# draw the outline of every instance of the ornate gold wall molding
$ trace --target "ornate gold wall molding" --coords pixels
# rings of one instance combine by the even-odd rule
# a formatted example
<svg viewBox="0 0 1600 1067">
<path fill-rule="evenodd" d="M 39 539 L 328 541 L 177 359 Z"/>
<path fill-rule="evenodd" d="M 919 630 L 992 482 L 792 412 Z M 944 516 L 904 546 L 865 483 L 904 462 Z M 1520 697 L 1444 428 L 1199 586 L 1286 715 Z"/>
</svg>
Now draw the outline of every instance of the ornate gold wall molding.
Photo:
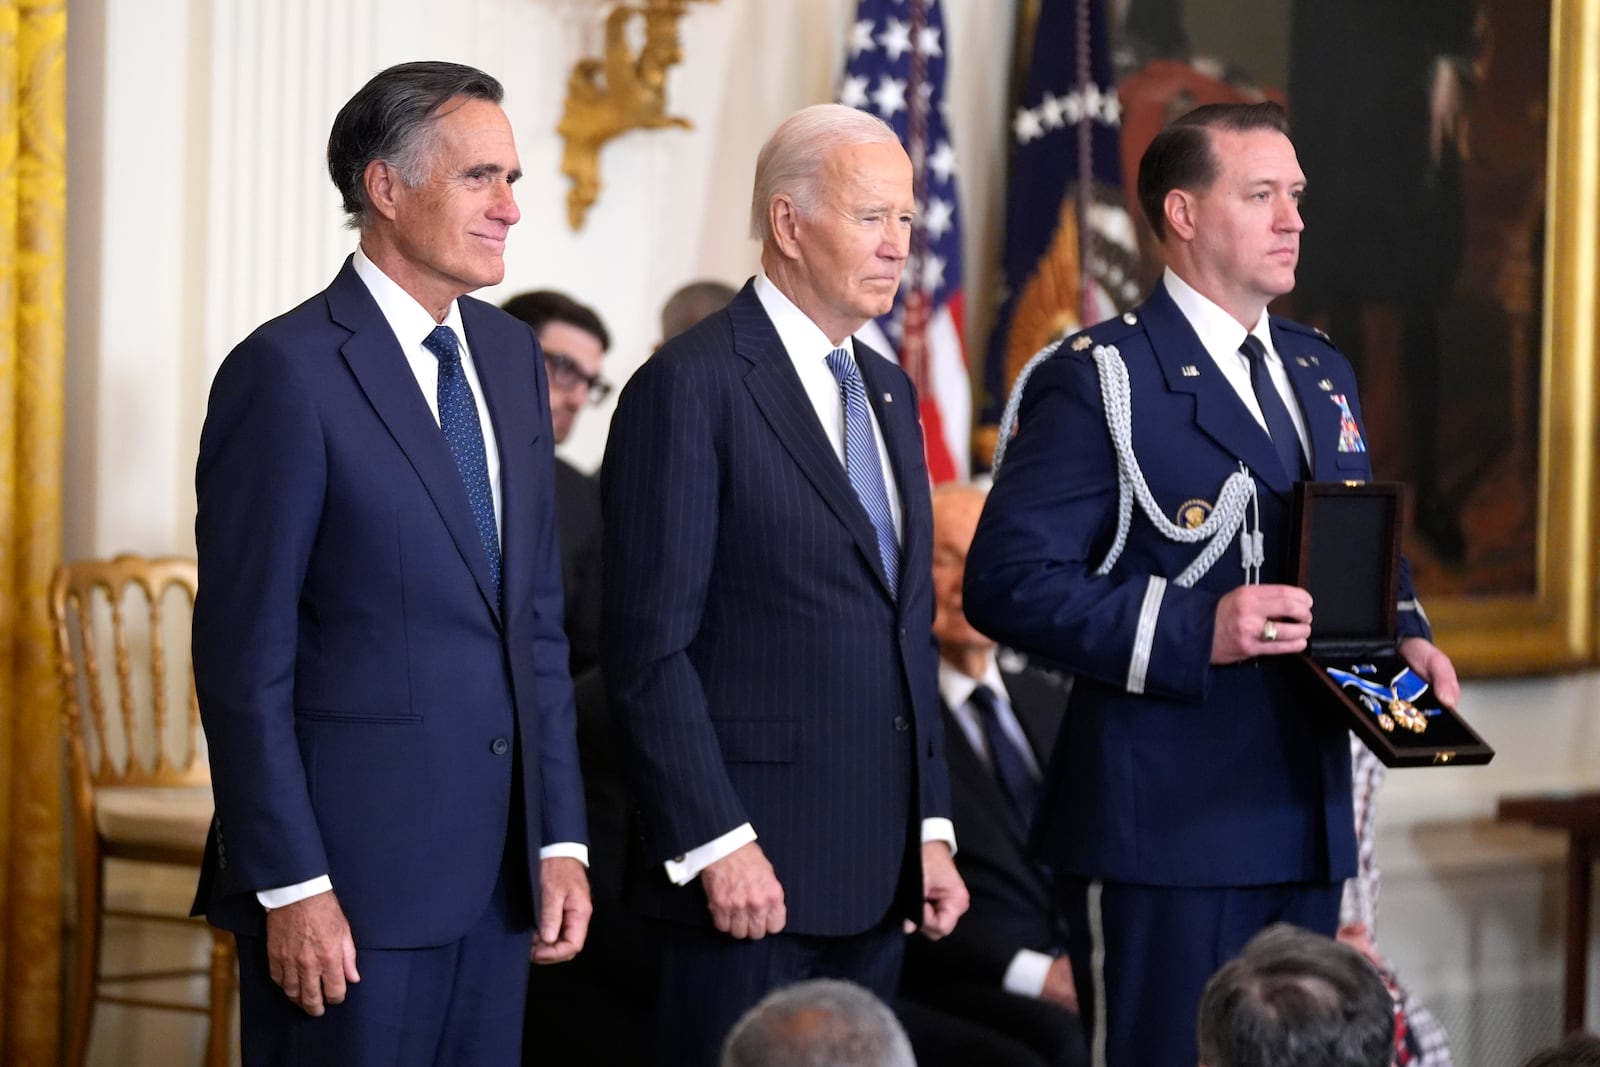
<svg viewBox="0 0 1600 1067">
<path fill-rule="evenodd" d="M 678 26 L 692 0 L 644 0 L 644 4 L 618 4 L 606 15 L 604 58 L 583 58 L 576 63 L 569 78 L 563 117 L 557 127 L 565 146 L 561 170 L 573 184 L 568 195 L 568 219 L 572 230 L 582 229 L 588 210 L 598 197 L 601 187 L 599 153 L 605 142 L 632 129 L 693 128 L 688 119 L 666 114 L 665 83 L 668 70 L 684 60 Z M 629 40 L 629 26 L 637 20 L 643 20 L 644 42 L 636 53 Z"/>
<path fill-rule="evenodd" d="M 66 0 L 5 0 L 0 3 L 0 413 L 0 614 L 0 976 L 0 1063 L 50 1065 L 57 1061 L 62 923 L 61 877 L 63 756 L 45 605 L 50 575 L 60 556 L 64 357 Z"/>
</svg>

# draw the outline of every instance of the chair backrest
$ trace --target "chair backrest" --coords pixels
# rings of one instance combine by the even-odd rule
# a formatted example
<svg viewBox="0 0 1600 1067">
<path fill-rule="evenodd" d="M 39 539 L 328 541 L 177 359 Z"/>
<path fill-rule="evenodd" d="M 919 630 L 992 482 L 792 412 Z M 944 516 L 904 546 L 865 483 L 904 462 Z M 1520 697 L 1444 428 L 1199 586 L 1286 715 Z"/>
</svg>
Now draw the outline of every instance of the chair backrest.
<svg viewBox="0 0 1600 1067">
<path fill-rule="evenodd" d="M 95 788 L 107 786 L 176 787 L 210 784 L 189 650 L 190 623 L 197 580 L 195 560 L 121 555 L 112 560 L 81 561 L 59 566 L 52 582 L 49 606 L 56 639 L 56 653 L 76 802 L 87 812 Z M 109 641 L 112 657 L 108 665 L 101 651 Z"/>
</svg>

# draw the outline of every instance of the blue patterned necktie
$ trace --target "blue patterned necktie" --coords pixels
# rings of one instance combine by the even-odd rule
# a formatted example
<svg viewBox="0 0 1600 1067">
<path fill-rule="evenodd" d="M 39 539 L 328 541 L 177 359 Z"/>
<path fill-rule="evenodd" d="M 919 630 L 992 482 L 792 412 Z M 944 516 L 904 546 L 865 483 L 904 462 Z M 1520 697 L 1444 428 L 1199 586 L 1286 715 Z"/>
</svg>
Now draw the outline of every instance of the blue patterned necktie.
<svg viewBox="0 0 1600 1067">
<path fill-rule="evenodd" d="M 1016 816 L 1025 837 L 1038 799 L 1038 784 L 1014 741 L 1002 728 L 998 715 L 998 697 L 988 686 L 980 684 L 972 692 L 968 702 L 977 712 L 989 753 L 993 771 Z"/>
<path fill-rule="evenodd" d="M 1300 441 L 1291 416 L 1271 376 L 1267 363 L 1267 353 L 1261 340 L 1252 334 L 1248 334 L 1239 349 L 1249 360 L 1251 383 L 1267 425 L 1268 432 L 1276 448 L 1285 472 L 1291 480 L 1299 479 L 1303 471 Z"/>
<path fill-rule="evenodd" d="M 463 480 L 497 598 L 500 591 L 501 559 L 499 540 L 482 430 L 473 393 L 464 373 L 456 336 L 451 327 L 440 325 L 423 342 L 424 346 L 438 358 L 439 364 L 437 395 L 440 424 L 443 434 Z"/>
<path fill-rule="evenodd" d="M 829 369 L 839 383 L 844 417 L 845 465 L 849 481 L 875 530 L 881 560 L 891 595 L 897 595 L 899 545 L 871 422 L 863 380 L 851 354 L 843 347 L 831 351 L 826 358 Z"/>
</svg>

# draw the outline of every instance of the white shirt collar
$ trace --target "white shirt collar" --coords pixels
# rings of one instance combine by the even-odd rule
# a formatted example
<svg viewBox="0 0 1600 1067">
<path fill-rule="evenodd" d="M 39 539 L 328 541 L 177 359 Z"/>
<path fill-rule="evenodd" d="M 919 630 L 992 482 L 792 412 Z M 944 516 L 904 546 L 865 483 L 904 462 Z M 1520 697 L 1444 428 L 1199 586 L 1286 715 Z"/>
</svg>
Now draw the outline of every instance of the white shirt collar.
<svg viewBox="0 0 1600 1067">
<path fill-rule="evenodd" d="M 979 684 L 987 686 L 998 695 L 1005 697 L 1007 693 L 995 655 L 992 651 L 987 658 L 981 678 L 974 678 L 957 669 L 942 657 L 939 661 L 939 681 L 940 693 L 947 706 L 953 709 L 964 707 Z"/>
<path fill-rule="evenodd" d="M 766 312 L 787 352 L 798 362 L 803 359 L 809 361 L 824 359 L 835 347 L 824 332 L 767 277 L 763 271 L 757 274 L 754 283 L 755 294 Z M 853 354 L 853 345 L 846 343 L 844 347 Z"/>
<path fill-rule="evenodd" d="M 1186 282 L 1169 267 L 1164 271 L 1164 283 L 1169 294 L 1195 332 L 1207 353 L 1220 365 L 1226 360 L 1237 365 L 1243 358 L 1239 351 L 1246 333 L 1235 318 Z M 1261 340 L 1269 356 L 1269 364 L 1278 358 L 1271 338 L 1268 313 L 1263 309 L 1259 320 L 1248 332 Z"/>
<path fill-rule="evenodd" d="M 354 269 L 373 297 L 389 326 L 403 346 L 419 345 L 439 325 L 425 308 L 368 258 L 358 244 L 353 256 Z M 451 300 L 444 323 L 455 332 L 459 344 L 464 348 L 467 343 L 458 300 Z"/>
</svg>

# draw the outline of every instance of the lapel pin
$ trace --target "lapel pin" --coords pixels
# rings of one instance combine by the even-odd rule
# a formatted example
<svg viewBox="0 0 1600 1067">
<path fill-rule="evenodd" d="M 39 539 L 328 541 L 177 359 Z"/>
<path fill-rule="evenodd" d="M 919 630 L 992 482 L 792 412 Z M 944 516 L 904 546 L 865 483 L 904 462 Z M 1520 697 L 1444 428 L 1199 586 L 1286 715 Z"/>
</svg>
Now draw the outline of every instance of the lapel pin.
<svg viewBox="0 0 1600 1067">
<path fill-rule="evenodd" d="M 888 392 L 884 392 L 883 397 L 885 403 L 892 403 L 893 399 L 891 394 Z"/>
<path fill-rule="evenodd" d="M 1197 366 L 1193 365 L 1185 365 L 1181 367 L 1181 372 L 1184 377 L 1198 377 L 1200 372 Z"/>
<path fill-rule="evenodd" d="M 1331 381 L 1328 379 L 1323 379 L 1318 382 L 1319 388 L 1326 392 L 1331 392 L 1333 387 Z"/>
</svg>

